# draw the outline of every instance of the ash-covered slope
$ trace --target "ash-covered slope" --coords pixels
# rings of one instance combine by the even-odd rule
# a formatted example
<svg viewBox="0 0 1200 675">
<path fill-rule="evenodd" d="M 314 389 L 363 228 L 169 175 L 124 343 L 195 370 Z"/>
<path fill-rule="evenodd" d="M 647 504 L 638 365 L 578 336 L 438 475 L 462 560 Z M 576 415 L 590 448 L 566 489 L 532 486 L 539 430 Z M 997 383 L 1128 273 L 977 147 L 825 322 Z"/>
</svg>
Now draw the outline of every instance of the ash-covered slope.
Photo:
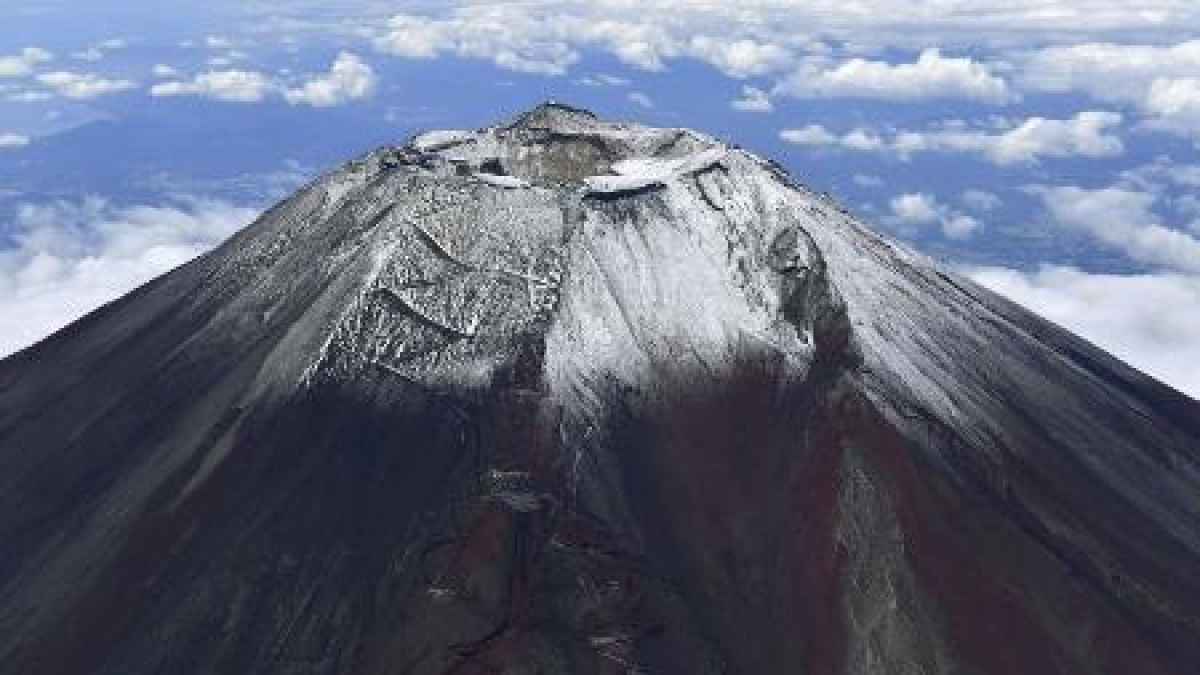
<svg viewBox="0 0 1200 675">
<path fill-rule="evenodd" d="M 604 122 L 585 112 L 549 103 L 508 124 L 475 132 L 434 132 L 366 156 L 315 182 L 211 254 L 167 275 L 0 365 L 0 664 L 10 673 L 956 673 L 1192 673 L 1200 659 L 1200 404 L 1140 374 L 1064 331 L 884 240 L 768 162 L 699 133 Z"/>
</svg>

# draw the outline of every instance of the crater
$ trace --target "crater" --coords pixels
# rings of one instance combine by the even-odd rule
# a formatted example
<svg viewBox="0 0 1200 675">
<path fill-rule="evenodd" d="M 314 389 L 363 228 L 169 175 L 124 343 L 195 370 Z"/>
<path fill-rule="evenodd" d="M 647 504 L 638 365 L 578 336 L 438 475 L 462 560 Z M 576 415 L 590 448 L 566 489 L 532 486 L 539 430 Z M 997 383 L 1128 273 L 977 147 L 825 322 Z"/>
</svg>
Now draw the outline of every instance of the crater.
<svg viewBox="0 0 1200 675">
<path fill-rule="evenodd" d="M 409 147 L 419 153 L 447 162 L 451 172 L 459 175 L 476 174 L 511 177 L 532 185 L 551 187 L 579 185 L 598 177 L 615 177 L 630 174 L 620 166 L 632 162 L 677 162 L 712 151 L 722 145 L 713 139 L 681 129 L 657 129 L 634 124 L 606 122 L 587 110 L 555 102 L 548 102 L 522 114 L 509 123 L 472 132 L 452 131 L 429 132 L 414 138 Z"/>
</svg>

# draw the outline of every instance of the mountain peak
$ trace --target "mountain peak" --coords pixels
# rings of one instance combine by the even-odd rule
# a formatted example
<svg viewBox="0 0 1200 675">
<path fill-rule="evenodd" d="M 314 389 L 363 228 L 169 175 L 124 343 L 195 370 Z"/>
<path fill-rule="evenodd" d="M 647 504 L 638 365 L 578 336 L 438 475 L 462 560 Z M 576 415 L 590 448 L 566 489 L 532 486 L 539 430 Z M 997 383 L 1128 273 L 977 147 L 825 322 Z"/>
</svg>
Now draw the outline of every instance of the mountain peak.
<svg viewBox="0 0 1200 675">
<path fill-rule="evenodd" d="M 697 132 L 609 121 L 553 102 L 487 129 L 432 131 L 339 168 L 289 198 L 216 250 L 112 304 L 0 366 L 0 656 L 17 673 L 412 673 L 527 672 L 781 673 L 1185 674 L 1200 660 L 1200 405 L 1078 339 L 875 233 L 826 199 L 784 179 L 770 162 Z"/>
<path fill-rule="evenodd" d="M 512 122 L 506 126 L 510 128 L 543 129 L 557 131 L 563 131 L 593 124 L 599 121 L 599 117 L 590 110 L 553 100 L 548 100 L 516 116 Z"/>
</svg>

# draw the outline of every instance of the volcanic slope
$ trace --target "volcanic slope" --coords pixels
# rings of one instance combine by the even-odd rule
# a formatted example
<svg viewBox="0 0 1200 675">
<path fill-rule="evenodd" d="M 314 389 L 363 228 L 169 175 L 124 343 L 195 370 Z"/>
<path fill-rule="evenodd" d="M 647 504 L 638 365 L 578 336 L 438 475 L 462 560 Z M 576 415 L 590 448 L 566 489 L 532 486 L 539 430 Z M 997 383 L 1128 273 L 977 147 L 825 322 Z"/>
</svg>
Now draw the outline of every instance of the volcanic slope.
<svg viewBox="0 0 1200 675">
<path fill-rule="evenodd" d="M 0 364 L 0 671 L 20 674 L 261 673 L 298 675 L 411 673 L 886 674 L 1193 674 L 1200 660 L 1200 404 L 1119 362 L 1086 342 L 879 236 L 772 163 L 698 132 L 602 121 L 587 111 L 547 103 L 495 128 L 424 133 L 402 147 L 379 149 L 314 182 L 223 245 Z"/>
</svg>

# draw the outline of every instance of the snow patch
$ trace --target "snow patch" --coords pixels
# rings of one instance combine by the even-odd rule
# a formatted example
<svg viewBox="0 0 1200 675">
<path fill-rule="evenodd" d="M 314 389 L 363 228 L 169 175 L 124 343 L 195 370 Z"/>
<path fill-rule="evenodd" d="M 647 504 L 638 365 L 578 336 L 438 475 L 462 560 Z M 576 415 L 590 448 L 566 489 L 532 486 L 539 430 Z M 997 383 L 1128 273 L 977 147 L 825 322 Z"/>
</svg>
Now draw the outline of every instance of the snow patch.
<svg viewBox="0 0 1200 675">
<path fill-rule="evenodd" d="M 461 130 L 436 130 L 423 133 L 415 137 L 411 142 L 412 147 L 421 152 L 434 152 L 468 142 L 476 137 L 476 132 Z"/>
<path fill-rule="evenodd" d="M 607 194 L 638 191 L 649 188 L 664 186 L 673 180 L 703 171 L 724 160 L 728 153 L 728 149 L 722 146 L 707 149 L 678 158 L 636 157 L 619 161 L 611 165 L 615 175 L 592 176 L 585 179 L 585 184 L 589 193 L 598 194 Z"/>
<path fill-rule="evenodd" d="M 495 187 L 506 189 L 522 189 L 531 187 L 531 183 L 518 177 L 494 174 L 483 172 L 476 172 L 472 176 L 480 181 Z"/>
</svg>

